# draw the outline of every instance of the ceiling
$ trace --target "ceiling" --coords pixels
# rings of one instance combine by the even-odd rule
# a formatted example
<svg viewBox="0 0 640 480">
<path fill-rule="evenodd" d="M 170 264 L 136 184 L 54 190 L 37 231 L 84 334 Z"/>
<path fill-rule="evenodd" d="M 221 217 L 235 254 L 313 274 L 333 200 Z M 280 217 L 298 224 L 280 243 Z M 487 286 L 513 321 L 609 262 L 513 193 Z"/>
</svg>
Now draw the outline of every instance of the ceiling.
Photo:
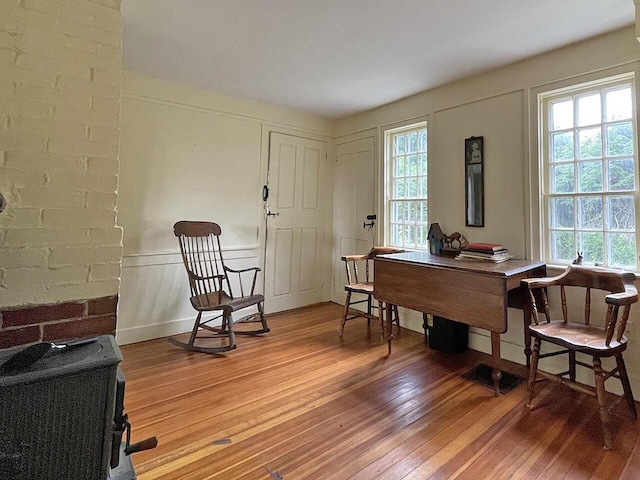
<svg viewBox="0 0 640 480">
<path fill-rule="evenodd" d="M 313 113 L 332 118 L 338 118 L 376 107 L 398 99 L 600 34 L 633 24 L 635 20 L 634 0 L 122 0 L 124 68 L 150 76 L 230 95 Z"/>
</svg>

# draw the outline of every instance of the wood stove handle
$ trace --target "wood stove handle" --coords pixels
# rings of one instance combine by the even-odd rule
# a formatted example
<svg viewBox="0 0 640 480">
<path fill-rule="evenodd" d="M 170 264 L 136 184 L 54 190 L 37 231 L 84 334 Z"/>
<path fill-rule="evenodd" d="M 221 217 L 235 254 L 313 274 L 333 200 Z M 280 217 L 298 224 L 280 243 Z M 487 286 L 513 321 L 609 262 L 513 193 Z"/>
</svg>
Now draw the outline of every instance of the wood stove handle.
<svg viewBox="0 0 640 480">
<path fill-rule="evenodd" d="M 128 455 L 142 451 L 154 448 L 157 446 L 158 442 L 157 437 L 151 437 L 135 444 L 129 445 L 125 448 L 125 454 Z"/>
</svg>

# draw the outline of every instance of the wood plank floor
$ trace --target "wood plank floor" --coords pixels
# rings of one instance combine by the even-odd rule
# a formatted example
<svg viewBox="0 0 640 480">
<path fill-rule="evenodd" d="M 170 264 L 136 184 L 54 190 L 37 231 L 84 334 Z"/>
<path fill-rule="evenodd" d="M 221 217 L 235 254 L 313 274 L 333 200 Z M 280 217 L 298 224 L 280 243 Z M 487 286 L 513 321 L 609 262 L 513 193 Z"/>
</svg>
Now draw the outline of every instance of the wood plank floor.
<svg viewBox="0 0 640 480">
<path fill-rule="evenodd" d="M 238 348 L 223 357 L 187 352 L 161 339 L 122 347 L 126 382 L 125 407 L 133 427 L 133 442 L 155 435 L 159 440 L 158 448 L 132 456 L 139 479 L 271 479 L 376 479 L 560 479 L 565 478 L 640 479 L 640 422 L 633 420 L 621 401 L 614 409 L 614 451 L 603 451 L 597 405 L 593 398 L 545 381 L 539 385 L 534 410 L 524 406 L 525 383 L 496 399 L 491 389 L 460 377 L 477 362 L 489 362 L 488 356 L 471 351 L 461 355 L 449 355 L 428 349 L 421 334 L 404 330 L 394 344 L 392 356 L 380 342 L 376 325 L 368 338 L 365 319 L 348 322 L 342 342 L 337 335 L 342 307 L 329 303 L 268 317 L 272 332 L 262 338 L 238 337 Z M 522 376 L 525 368 L 505 362 L 504 368 Z"/>
</svg>

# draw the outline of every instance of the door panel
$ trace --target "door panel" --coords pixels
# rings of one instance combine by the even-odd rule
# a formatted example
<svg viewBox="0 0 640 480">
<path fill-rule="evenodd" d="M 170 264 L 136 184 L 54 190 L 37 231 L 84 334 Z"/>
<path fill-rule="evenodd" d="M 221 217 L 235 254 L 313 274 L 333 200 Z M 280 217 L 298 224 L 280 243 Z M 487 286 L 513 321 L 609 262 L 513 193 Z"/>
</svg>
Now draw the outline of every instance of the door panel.
<svg viewBox="0 0 640 480">
<path fill-rule="evenodd" d="M 273 182 L 270 182 L 270 190 L 277 192 L 275 208 L 279 211 L 286 208 L 295 208 L 296 170 L 296 161 L 297 149 L 295 145 L 279 145 L 277 156 L 277 170 L 276 175 L 277 185 L 273 185 Z M 271 172 L 271 162 L 270 164 L 270 174 Z"/>
<path fill-rule="evenodd" d="M 368 215 L 376 214 L 375 203 L 375 170 L 374 137 L 338 145 L 337 150 L 337 163 L 335 173 L 334 208 L 334 267 L 333 300 L 339 303 L 344 303 L 345 297 L 344 285 L 347 281 L 343 263 L 339 258 L 344 255 L 366 253 L 374 244 L 376 228 L 365 227 L 364 224 L 371 222 L 366 219 Z"/>
<path fill-rule="evenodd" d="M 326 143 L 272 132 L 270 136 L 268 185 L 269 195 L 267 208 L 273 215 L 267 215 L 267 232 L 265 262 L 265 308 L 267 312 L 281 311 L 327 300 L 328 292 L 323 286 L 329 284 L 330 270 L 322 266 L 331 260 L 320 258 L 324 250 L 322 244 L 327 236 L 326 225 L 328 202 L 322 198 L 327 198 L 327 166 Z"/>
<path fill-rule="evenodd" d="M 312 291 L 315 287 L 315 280 L 318 273 L 317 271 L 316 264 L 317 238 L 317 228 L 304 228 L 301 232 L 301 236 L 302 240 L 301 245 L 301 257 L 306 260 L 301 262 L 300 281 L 300 287 L 301 291 Z"/>
<path fill-rule="evenodd" d="M 275 230 L 274 234 L 275 238 L 275 245 L 274 260 L 272 270 L 273 274 L 271 279 L 273 284 L 274 296 L 281 296 L 291 294 L 292 276 L 291 260 L 293 253 L 293 229 L 280 228 Z"/>
<path fill-rule="evenodd" d="M 318 201 L 319 187 L 318 183 L 320 171 L 319 167 L 320 165 L 320 151 L 315 149 L 305 149 L 304 153 L 303 174 L 303 190 L 302 207 L 305 209 L 318 209 Z"/>
</svg>

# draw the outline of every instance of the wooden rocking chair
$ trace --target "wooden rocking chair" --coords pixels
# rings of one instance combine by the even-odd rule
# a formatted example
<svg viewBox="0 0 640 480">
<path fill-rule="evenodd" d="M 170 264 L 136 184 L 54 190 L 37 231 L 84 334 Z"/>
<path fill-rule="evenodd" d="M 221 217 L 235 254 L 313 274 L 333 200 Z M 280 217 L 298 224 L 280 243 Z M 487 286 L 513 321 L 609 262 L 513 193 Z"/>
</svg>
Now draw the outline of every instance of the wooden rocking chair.
<svg viewBox="0 0 640 480">
<path fill-rule="evenodd" d="M 221 227 L 213 222 L 179 221 L 174 226 L 174 233 L 178 238 L 183 261 L 188 275 L 191 294 L 190 300 L 193 307 L 198 313 L 188 343 L 183 342 L 174 337 L 169 338 L 170 343 L 188 350 L 209 353 L 222 353 L 236 348 L 235 334 L 259 335 L 270 331 L 263 313 L 264 295 L 254 293 L 259 267 L 253 267 L 240 270 L 231 269 L 225 265 L 220 246 Z M 247 331 L 234 331 L 234 323 L 255 322 L 262 324 L 260 329 Z M 254 306 L 258 311 L 234 321 L 232 313 Z M 233 296 L 229 275 L 232 275 L 239 286 L 240 296 Z M 209 341 L 213 338 L 221 339 L 222 346 L 202 346 L 202 340 Z M 202 318 L 204 312 L 221 312 L 206 321 Z M 246 288 L 243 282 L 251 278 L 250 289 Z M 199 336 L 200 329 L 211 333 Z M 208 325 L 219 320 L 221 321 L 219 326 Z M 201 340 L 200 344 L 196 344 L 197 340 Z"/>
</svg>

